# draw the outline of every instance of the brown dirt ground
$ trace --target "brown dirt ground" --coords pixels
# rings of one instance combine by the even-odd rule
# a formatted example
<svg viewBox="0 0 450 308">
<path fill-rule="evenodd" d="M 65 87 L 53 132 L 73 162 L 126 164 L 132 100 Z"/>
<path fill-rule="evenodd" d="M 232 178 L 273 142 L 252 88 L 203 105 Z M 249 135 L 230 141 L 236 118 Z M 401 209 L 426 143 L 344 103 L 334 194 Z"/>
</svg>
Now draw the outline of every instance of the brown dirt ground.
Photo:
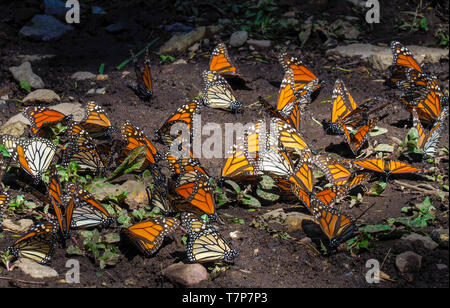
<svg viewBox="0 0 450 308">
<path fill-rule="evenodd" d="M 92 99 L 104 107 L 115 125 L 129 119 L 149 136 L 162 125 L 166 118 L 188 98 L 198 95 L 202 87 L 201 72 L 207 68 L 211 47 L 203 47 L 194 58 L 184 65 L 161 64 L 156 54 L 151 55 L 155 94 L 151 104 L 142 103 L 126 85 L 135 78 L 132 66 L 128 65 L 123 69 L 133 72 L 125 77 L 113 68 L 128 57 L 128 49 L 137 49 L 152 38 L 148 29 L 154 30 L 154 36 L 161 36 L 155 50 L 171 35 L 158 28 L 159 23 L 170 24 L 183 18 L 163 10 L 150 21 L 145 20 L 145 14 L 134 8 L 96 19 L 84 19 L 74 32 L 57 41 L 43 43 L 17 38 L 15 34 L 24 22 L 19 17 L 14 22 L 5 24 L 0 33 L 6 40 L 0 46 L 0 92 L 12 98 L 23 98 L 26 94 L 13 79 L 7 68 L 19 64 L 11 59 L 17 54 L 57 54 L 52 58 L 33 63 L 33 71 L 44 79 L 47 88 L 52 89 L 61 96 L 64 103 L 71 96 L 78 99 Z M 384 282 L 375 286 L 388 287 L 448 287 L 448 270 L 438 270 L 436 264 L 449 265 L 448 249 L 437 248 L 431 252 L 420 245 L 406 245 L 394 237 L 374 242 L 371 250 L 362 252 L 359 256 L 351 256 L 345 249 L 329 256 L 316 255 L 309 249 L 295 242 L 249 226 L 253 219 L 265 212 L 282 207 L 289 208 L 293 204 L 279 203 L 265 206 L 253 213 L 243 206 L 229 205 L 218 209 L 219 215 L 242 218 L 246 224 L 228 223 L 220 226 L 221 233 L 228 237 L 229 232 L 239 230 L 243 236 L 231 243 L 240 253 L 227 272 L 211 281 L 200 283 L 198 287 L 373 287 L 365 282 L 365 262 L 369 259 L 385 260 L 382 270 L 396 282 Z M 318 125 L 309 119 L 313 115 L 318 121 L 329 118 L 330 104 L 320 102 L 330 99 L 334 81 L 341 77 L 357 102 L 376 95 L 390 102 L 389 115 L 379 122 L 378 126 L 387 128 L 390 133 L 370 139 L 382 143 L 390 143 L 388 136 L 394 136 L 403 140 L 411 125 L 408 112 L 399 104 L 397 91 L 385 87 L 381 81 L 386 73 L 370 69 L 371 77 L 361 70 L 349 73 L 333 68 L 338 67 L 349 69 L 360 68 L 368 64 L 356 59 L 337 59 L 324 57 L 324 50 L 316 47 L 320 46 L 320 38 L 314 38 L 302 51 L 296 44 L 289 45 L 289 52 L 301 56 L 310 67 L 326 84 L 306 115 L 303 131 L 310 146 L 314 149 L 324 149 L 328 152 L 344 153 L 346 148 L 341 136 L 327 136 Z M 181 231 L 177 231 L 153 258 L 144 258 L 126 245 L 120 247 L 122 256 L 118 264 L 102 270 L 90 257 L 74 257 L 80 261 L 82 282 L 75 287 L 173 287 L 174 285 L 162 277 L 161 269 L 185 259 L 185 246 L 180 242 Z M 283 72 L 274 50 L 258 50 L 265 63 L 248 58 L 249 50 L 228 49 L 245 80 L 247 89 L 236 89 L 235 94 L 246 106 L 254 102 L 260 96 L 274 95 L 270 100 L 274 105 Z M 381 197 L 364 197 L 365 205 L 349 209 L 344 201 L 343 209 L 356 217 L 363 212 L 366 206 L 375 202 L 375 206 L 361 218 L 361 223 L 374 224 L 385 223 L 386 218 L 406 216 L 401 211 L 402 207 L 423 201 L 424 196 L 410 193 L 391 183 Z M 267 116 L 259 107 L 243 108 L 243 112 L 236 115 L 204 107 L 202 114 L 203 123 L 251 122 Z M 406 250 L 413 250 L 423 256 L 422 268 L 410 282 L 395 268 L 395 256 Z M 76 71 L 97 71 L 100 63 L 105 63 L 108 81 L 80 81 L 76 89 L 69 76 Z M 64 278 L 66 257 L 64 249 L 59 248 L 50 265 L 61 275 L 56 279 L 47 279 L 45 287 L 69 287 L 57 281 Z M 125 18 L 134 13 L 136 27 L 124 33 L 108 34 L 101 28 L 120 17 Z M 448 206 L 432 197 L 433 205 L 437 208 L 435 225 L 418 231 L 425 234 L 438 227 L 448 228 Z M 378 26 L 367 41 L 388 43 L 400 36 L 385 24 Z M 425 70 L 438 75 L 443 88 L 448 89 L 448 61 L 439 64 L 426 66 Z M 10 272 L 0 268 L 1 276 L 10 277 L 12 281 L 0 280 L 0 287 L 17 286 L 33 286 L 14 281 L 14 279 L 30 280 L 17 270 Z M 200 159 L 203 165 L 213 177 L 219 177 L 224 161 L 219 159 Z M 22 105 L 11 99 L 3 109 L 0 118 L 4 121 L 21 110 Z M 0 249 L 9 245 L 15 240 L 9 232 L 1 232 Z M 426 38 L 418 34 L 413 37 L 406 34 L 402 38 L 404 43 L 423 42 Z M 84 96 L 88 89 L 106 87 L 106 95 Z M 442 160 L 439 170 L 448 175 L 448 160 Z M 444 131 L 441 146 L 448 146 L 448 131 Z M 305 236 L 304 231 L 295 231 L 290 235 L 300 239 Z M 339 14 L 349 14 L 352 10 L 341 8 Z M 414 185 L 418 179 L 401 179 Z M 38 10 L 34 5 L 28 5 L 28 10 Z M 158 144 L 158 149 L 164 153 L 164 147 Z M 315 9 L 305 4 L 302 8 Z M 421 167 L 427 163 L 415 162 Z M 448 186 L 448 176 L 445 181 Z"/>
</svg>

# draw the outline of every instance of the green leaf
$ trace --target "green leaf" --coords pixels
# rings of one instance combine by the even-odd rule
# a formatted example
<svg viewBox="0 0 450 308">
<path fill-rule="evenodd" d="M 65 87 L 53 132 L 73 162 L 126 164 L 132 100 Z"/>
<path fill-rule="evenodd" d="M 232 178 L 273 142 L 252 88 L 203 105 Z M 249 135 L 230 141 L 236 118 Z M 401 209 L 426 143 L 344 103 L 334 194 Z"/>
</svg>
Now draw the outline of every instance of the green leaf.
<svg viewBox="0 0 450 308">
<path fill-rule="evenodd" d="M 374 150 L 377 152 L 384 152 L 393 153 L 394 151 L 394 146 L 387 144 L 378 144 L 375 148 Z"/>
<path fill-rule="evenodd" d="M 279 199 L 280 196 L 267 192 L 264 191 L 258 188 L 256 191 L 257 196 L 265 200 L 271 201 L 275 201 Z"/>
<path fill-rule="evenodd" d="M 86 254 L 78 247 L 73 245 L 71 245 L 67 248 L 66 252 L 70 255 L 78 255 L 82 256 Z"/>
<path fill-rule="evenodd" d="M 115 178 L 121 175 L 129 173 L 133 171 L 141 169 L 145 162 L 146 158 L 147 148 L 144 146 L 139 146 L 131 151 L 127 157 L 122 163 L 122 164 L 115 169 L 107 179 L 108 182 Z"/>
<path fill-rule="evenodd" d="M 252 196 L 247 194 L 244 194 L 244 198 L 242 199 L 241 200 L 242 203 L 249 206 L 249 207 L 256 208 L 260 208 L 261 206 L 261 202 L 260 204 L 259 200 Z"/>
<path fill-rule="evenodd" d="M 388 129 L 380 127 L 375 126 L 375 128 L 368 134 L 372 137 L 377 136 L 384 134 L 386 134 L 388 131 Z"/>
<path fill-rule="evenodd" d="M 120 242 L 120 235 L 117 233 L 109 233 L 105 235 L 104 236 L 104 241 L 107 243 L 115 243 Z"/>
<path fill-rule="evenodd" d="M 3 144 L 0 144 L 0 151 L 3 156 L 4 157 L 8 157 L 9 159 L 10 155 L 9 153 Z"/>
<path fill-rule="evenodd" d="M 232 187 L 235 191 L 238 194 L 242 192 L 242 190 L 237 183 L 231 180 L 225 180 L 225 184 L 226 183 Z"/>
<path fill-rule="evenodd" d="M 262 189 L 269 190 L 275 187 L 276 186 L 275 182 L 273 178 L 267 175 L 262 175 L 261 178 L 261 182 L 260 180 L 259 184 Z"/>
<path fill-rule="evenodd" d="M 376 225 L 368 225 L 358 228 L 358 230 L 363 232 L 372 233 L 384 232 L 393 230 L 393 227 L 389 225 L 382 224 L 378 224 Z"/>
<path fill-rule="evenodd" d="M 105 65 L 106 64 L 102 63 L 99 68 L 99 74 L 103 74 Z"/>
<path fill-rule="evenodd" d="M 26 81 L 21 81 L 20 83 L 20 87 L 28 92 L 28 93 L 31 92 L 31 88 L 30 84 Z"/>
</svg>

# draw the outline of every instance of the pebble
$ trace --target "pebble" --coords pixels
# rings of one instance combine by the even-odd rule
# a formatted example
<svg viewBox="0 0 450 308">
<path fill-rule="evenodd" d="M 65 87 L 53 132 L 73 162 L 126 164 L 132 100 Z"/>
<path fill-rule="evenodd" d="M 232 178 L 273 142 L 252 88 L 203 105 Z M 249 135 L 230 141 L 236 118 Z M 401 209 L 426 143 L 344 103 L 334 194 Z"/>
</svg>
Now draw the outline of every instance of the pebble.
<svg viewBox="0 0 450 308">
<path fill-rule="evenodd" d="M 95 80 L 100 81 L 105 81 L 109 79 L 109 76 L 106 74 L 98 74 L 95 78 Z"/>
<path fill-rule="evenodd" d="M 246 41 L 247 41 L 248 37 L 248 32 L 246 31 L 237 31 L 232 34 L 230 38 L 230 45 L 235 48 L 243 46 Z"/>
<path fill-rule="evenodd" d="M 438 247 L 439 245 L 429 237 L 425 236 L 415 233 L 410 233 L 412 234 L 403 235 L 401 238 L 401 240 L 406 241 L 413 242 L 411 243 L 418 242 L 424 244 L 422 245 L 428 249 L 432 250 Z"/>
<path fill-rule="evenodd" d="M 206 269 L 203 265 L 197 263 L 191 264 L 186 264 L 179 262 L 181 263 L 173 264 L 166 268 L 162 272 L 163 276 L 172 282 L 178 284 L 182 286 L 192 286 L 197 284 L 205 280 L 209 280 L 210 277 Z"/>
<path fill-rule="evenodd" d="M 269 40 L 255 40 L 249 39 L 251 40 L 247 40 L 247 44 L 248 44 L 255 47 L 262 48 L 269 48 L 271 45 L 271 41 Z"/>
<path fill-rule="evenodd" d="M 16 267 L 22 270 L 23 273 L 32 277 L 33 278 L 49 278 L 58 277 L 58 273 L 52 268 L 48 266 L 39 264 L 36 262 L 32 260 L 26 258 L 22 258 L 13 263 L 11 269 L 14 269 Z"/>
<path fill-rule="evenodd" d="M 201 26 L 185 34 L 177 34 L 173 36 L 160 48 L 159 53 L 164 54 L 175 52 L 183 52 L 192 45 L 197 42 L 202 40 L 205 36 L 206 32 L 206 27 Z"/>
<path fill-rule="evenodd" d="M 95 78 L 96 76 L 96 75 L 90 72 L 80 71 L 78 72 L 76 72 L 71 75 L 71 78 L 74 79 L 79 80 L 77 81 L 84 80 L 90 80 Z"/>
<path fill-rule="evenodd" d="M 407 251 L 400 254 L 396 256 L 395 262 L 397 269 L 402 273 L 411 273 L 419 271 L 421 267 L 422 258 L 423 257 L 412 251 Z"/>
<path fill-rule="evenodd" d="M 23 100 L 22 102 L 26 105 L 37 104 L 43 103 L 48 104 L 55 102 L 60 102 L 60 96 L 53 91 L 54 90 L 44 89 L 39 89 L 29 93 Z"/>
<path fill-rule="evenodd" d="M 437 269 L 440 270 L 447 270 L 448 268 L 448 266 L 444 264 L 436 264 Z"/>
<path fill-rule="evenodd" d="M 22 219 L 17 221 L 13 221 L 10 219 L 4 219 L 3 223 L 2 224 L 2 229 L 5 230 L 15 233 L 23 233 L 32 227 L 34 223 L 31 219 Z"/>
<path fill-rule="evenodd" d="M 14 79 L 18 81 L 19 82 L 27 82 L 29 83 L 31 88 L 37 89 L 41 89 L 44 88 L 44 83 L 42 79 L 32 71 L 31 63 L 27 61 L 18 66 L 10 67 L 9 68 L 10 71 L 13 75 Z"/>
<path fill-rule="evenodd" d="M 20 29 L 19 34 L 25 37 L 33 38 L 39 40 L 46 41 L 60 38 L 62 36 L 68 31 L 72 30 L 73 28 L 67 24 L 63 23 L 54 17 L 47 15 L 35 15 L 31 20 L 32 24 L 29 26 L 25 26 Z"/>
</svg>

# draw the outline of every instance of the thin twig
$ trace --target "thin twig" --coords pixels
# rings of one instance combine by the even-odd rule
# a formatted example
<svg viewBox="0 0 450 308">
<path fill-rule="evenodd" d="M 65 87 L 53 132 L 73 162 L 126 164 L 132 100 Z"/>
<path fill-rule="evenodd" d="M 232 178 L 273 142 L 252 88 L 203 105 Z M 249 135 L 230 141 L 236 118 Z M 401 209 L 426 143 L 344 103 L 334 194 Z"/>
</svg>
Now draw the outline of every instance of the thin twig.
<svg viewBox="0 0 450 308">
<path fill-rule="evenodd" d="M 418 193 L 426 194 L 437 195 L 438 190 L 435 188 L 429 185 L 425 184 L 413 185 L 402 182 L 398 180 L 394 180 L 393 183 L 409 188 L 416 191 Z"/>
</svg>

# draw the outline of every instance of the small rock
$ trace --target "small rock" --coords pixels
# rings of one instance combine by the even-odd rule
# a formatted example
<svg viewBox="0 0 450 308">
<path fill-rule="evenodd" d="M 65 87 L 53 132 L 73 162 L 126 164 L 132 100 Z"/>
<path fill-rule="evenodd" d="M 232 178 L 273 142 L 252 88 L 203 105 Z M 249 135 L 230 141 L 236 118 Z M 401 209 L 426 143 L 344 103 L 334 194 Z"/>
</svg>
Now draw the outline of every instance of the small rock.
<svg viewBox="0 0 450 308">
<path fill-rule="evenodd" d="M 230 45 L 233 47 L 240 47 L 244 45 L 248 38 L 248 32 L 246 31 L 237 31 L 232 34 L 230 38 Z"/>
<path fill-rule="evenodd" d="M 180 59 L 176 60 L 176 61 L 171 64 L 173 65 L 178 65 L 187 64 L 186 60 L 182 59 Z"/>
<path fill-rule="evenodd" d="M 52 268 L 48 266 L 42 265 L 32 260 L 25 258 L 21 258 L 15 262 L 11 268 L 13 269 L 17 267 L 22 270 L 22 272 L 34 278 L 49 278 L 58 277 L 58 273 Z"/>
<path fill-rule="evenodd" d="M 109 79 L 109 76 L 106 74 L 98 74 L 95 78 L 95 80 L 100 81 L 105 81 Z"/>
<path fill-rule="evenodd" d="M 396 266 L 401 273 L 411 273 L 419 271 L 421 267 L 422 256 L 419 255 L 414 252 L 410 251 L 408 251 L 397 255 L 395 262 Z"/>
<path fill-rule="evenodd" d="M 315 222 L 312 216 L 296 212 L 291 212 L 287 214 L 286 215 L 285 224 L 287 228 L 286 232 L 290 232 L 298 230 L 302 230 L 302 224 L 303 220 L 307 220 Z"/>
<path fill-rule="evenodd" d="M 23 63 L 19 66 L 11 67 L 9 69 L 15 79 L 19 82 L 25 82 L 29 83 L 30 87 L 36 89 L 40 89 L 44 88 L 44 83 L 41 78 L 32 71 L 31 63 L 27 61 Z"/>
<path fill-rule="evenodd" d="M 423 244 L 424 246 L 425 247 L 431 250 L 432 250 L 440 246 L 429 237 L 425 236 L 415 233 L 410 233 L 412 234 L 403 235 L 401 238 L 401 240 L 406 241 L 415 242 L 417 241 Z"/>
<path fill-rule="evenodd" d="M 106 92 L 106 88 L 99 88 L 95 90 L 95 94 L 105 94 Z"/>
<path fill-rule="evenodd" d="M 53 91 L 52 90 L 44 89 L 39 89 L 29 93 L 23 100 L 23 103 L 26 105 L 43 103 L 48 104 L 55 102 L 60 102 L 60 96 Z"/>
<path fill-rule="evenodd" d="M 440 228 L 432 231 L 431 234 L 432 239 L 436 242 L 442 247 L 444 248 L 448 248 L 449 246 L 449 229 L 446 229 Z"/>
<path fill-rule="evenodd" d="M 24 26 L 18 33 L 23 36 L 45 41 L 51 40 L 59 38 L 67 32 L 73 29 L 72 27 L 65 24 L 60 21 L 53 16 L 45 15 L 35 15 L 31 21 L 33 23 L 29 26 Z"/>
<path fill-rule="evenodd" d="M 262 48 L 269 48 L 271 45 L 271 41 L 269 40 L 255 40 L 249 39 L 251 40 L 247 40 L 247 44 L 248 44 L 255 47 Z"/>
<path fill-rule="evenodd" d="M 72 79 L 76 79 L 77 81 L 84 80 L 88 80 L 93 79 L 97 76 L 96 75 L 90 72 L 78 71 L 80 72 L 73 73 L 71 76 Z"/>
<path fill-rule="evenodd" d="M 23 219 L 16 221 L 15 222 L 10 219 L 4 219 L 3 223 L 2 224 L 2 229 L 8 231 L 16 233 L 23 233 L 25 232 L 32 227 L 34 223 L 31 219 Z"/>
<path fill-rule="evenodd" d="M 187 49 L 191 52 L 195 52 L 194 53 L 199 50 L 200 44 L 198 41 L 197 43 L 196 43 Z"/>
<path fill-rule="evenodd" d="M 242 237 L 242 232 L 239 231 L 239 230 L 235 230 L 237 231 L 231 232 L 229 234 L 230 238 L 235 239 L 241 239 Z"/>
<path fill-rule="evenodd" d="M 96 89 L 91 88 L 91 89 L 88 90 L 86 94 L 89 95 L 94 95 L 96 90 Z"/>
<path fill-rule="evenodd" d="M 440 270 L 447 270 L 448 268 L 448 266 L 444 264 L 436 264 L 437 269 Z"/>
<path fill-rule="evenodd" d="M 27 125 L 21 122 L 15 122 L 7 124 L 10 122 L 10 118 L 0 129 L 0 133 L 1 135 L 6 134 L 13 136 L 17 138 L 23 136 L 24 133 L 27 128 Z"/>
<path fill-rule="evenodd" d="M 197 263 L 193 264 L 189 264 L 177 263 L 178 264 L 173 264 L 168 267 L 162 271 L 163 276 L 169 280 L 175 283 L 179 284 L 183 286 L 191 286 L 199 283 L 202 281 L 210 279 L 209 275 L 205 267 Z"/>
<path fill-rule="evenodd" d="M 180 34 L 172 36 L 164 45 L 160 48 L 159 53 L 165 54 L 175 52 L 183 52 L 189 47 L 196 42 L 200 41 L 204 38 L 206 31 L 206 27 L 201 26 L 185 34 Z"/>
<path fill-rule="evenodd" d="M 300 238 L 299 242 L 306 245 L 309 244 L 313 243 L 312 242 L 312 239 L 308 237 L 305 237 L 301 239 Z"/>
</svg>

